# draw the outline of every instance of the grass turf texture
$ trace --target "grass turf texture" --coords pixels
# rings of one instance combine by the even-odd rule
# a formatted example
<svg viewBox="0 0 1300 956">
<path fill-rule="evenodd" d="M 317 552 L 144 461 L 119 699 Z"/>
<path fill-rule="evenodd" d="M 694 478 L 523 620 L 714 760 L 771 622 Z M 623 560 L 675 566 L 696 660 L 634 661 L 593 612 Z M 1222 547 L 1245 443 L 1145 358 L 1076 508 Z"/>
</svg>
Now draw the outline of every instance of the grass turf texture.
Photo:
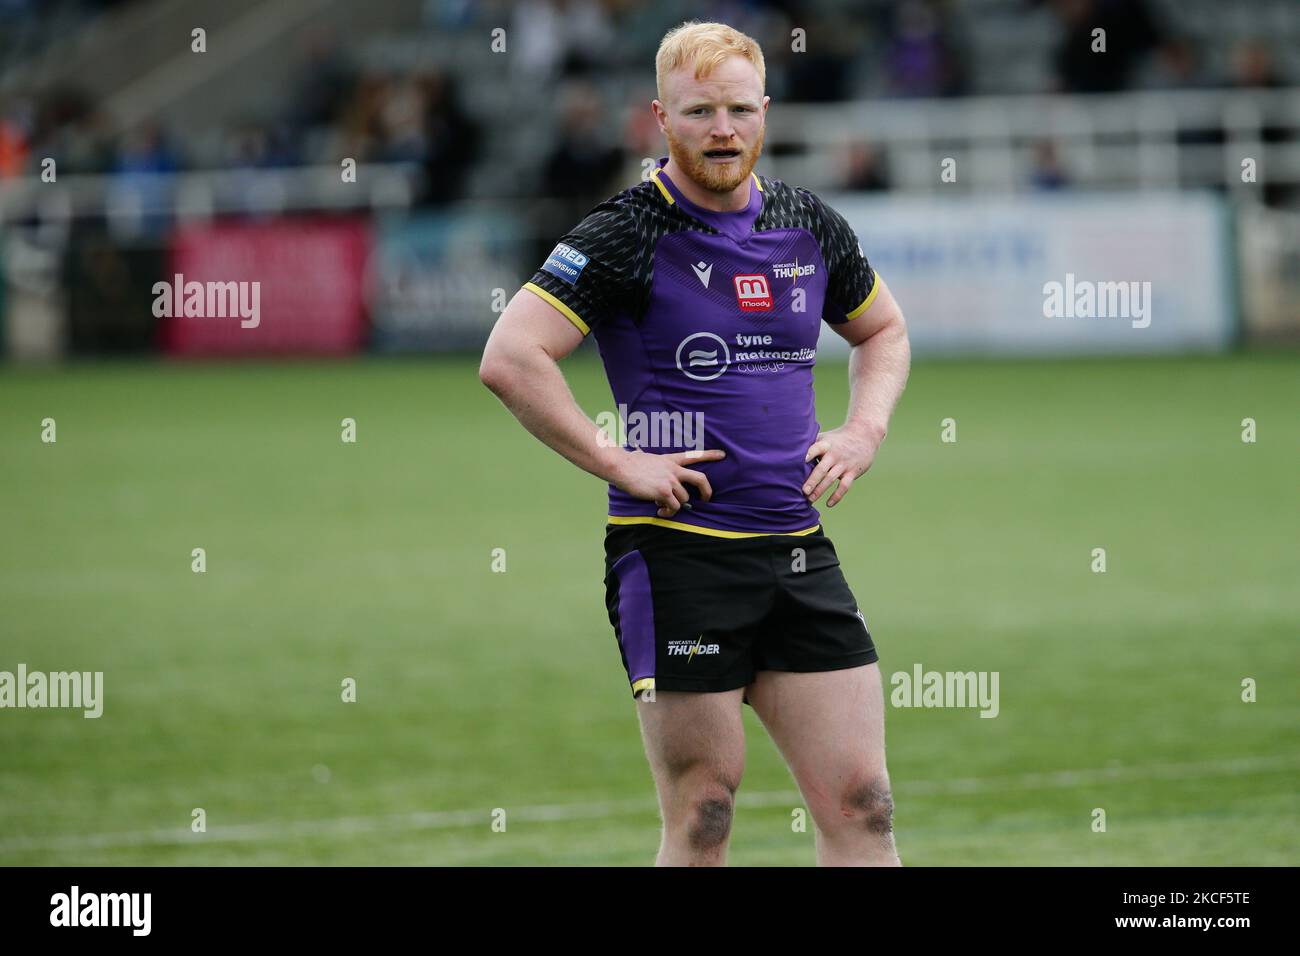
<svg viewBox="0 0 1300 956">
<path fill-rule="evenodd" d="M 0 550 L 0 670 L 104 670 L 104 717 L 91 721 L 70 710 L 0 710 L 0 864 L 644 864 L 657 849 L 657 817 L 632 703 L 602 603 L 603 486 L 531 439 L 477 381 L 472 359 L 341 364 L 88 365 L 0 373 L 3 546 Z M 1300 861 L 1300 709 L 1297 705 L 1297 381 L 1297 357 L 1244 355 L 1224 359 L 919 363 L 876 466 L 839 507 L 822 514 L 882 652 L 881 670 L 999 670 L 1002 713 L 991 721 L 970 710 L 887 709 L 898 843 L 905 864 L 1295 864 Z M 793 783 L 755 716 L 745 707 L 749 754 L 732 838 L 731 864 L 811 864 L 813 834 L 792 832 Z M 613 406 L 597 363 L 575 356 L 564 368 L 589 415 Z M 839 424 L 848 397 L 845 366 L 825 363 L 817 370 L 822 425 Z M 940 419 L 956 418 L 958 442 L 940 443 Z M 1092 548 L 1107 548 L 1108 573 L 1090 572 Z M 57 444 L 40 443 L 40 421 L 57 419 Z M 342 418 L 357 419 L 358 443 L 340 442 Z M 194 807 L 207 811 L 207 834 L 188 832 Z M 1256 418 L 1260 440 L 1244 445 L 1239 422 Z M 342 678 L 357 679 L 357 703 L 340 702 Z M 1258 703 L 1240 701 L 1244 677 L 1258 681 Z M 207 549 L 207 573 L 191 573 L 194 547 Z M 507 573 L 491 572 L 492 548 L 506 549 Z M 506 832 L 491 832 L 492 808 L 508 811 Z M 1107 811 L 1107 833 L 1090 830 L 1095 807 Z"/>
</svg>

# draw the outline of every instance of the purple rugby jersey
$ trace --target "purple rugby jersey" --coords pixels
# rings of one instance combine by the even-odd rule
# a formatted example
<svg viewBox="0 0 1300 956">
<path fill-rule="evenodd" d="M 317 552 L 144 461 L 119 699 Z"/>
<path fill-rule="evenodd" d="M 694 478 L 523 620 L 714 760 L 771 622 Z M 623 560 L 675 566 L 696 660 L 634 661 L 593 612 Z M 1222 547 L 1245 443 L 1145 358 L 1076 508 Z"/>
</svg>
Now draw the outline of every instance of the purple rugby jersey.
<svg viewBox="0 0 1300 956">
<path fill-rule="evenodd" d="M 721 447 L 726 459 L 687 465 L 708 475 L 713 500 L 702 503 L 691 488 L 693 509 L 660 520 L 656 506 L 609 486 L 610 524 L 650 523 L 724 537 L 813 532 L 820 516 L 801 491 L 814 465 L 803 460 L 817 433 L 812 371 L 821 321 L 843 324 L 867 310 L 877 291 L 876 277 L 846 220 L 808 190 L 752 174 L 748 207 L 732 212 L 713 212 L 692 204 L 663 172 L 664 156 L 650 178 L 597 205 L 556 247 L 525 287 L 556 307 L 585 334 L 594 333 L 614 397 L 625 417 L 626 445 L 654 453 Z"/>
</svg>

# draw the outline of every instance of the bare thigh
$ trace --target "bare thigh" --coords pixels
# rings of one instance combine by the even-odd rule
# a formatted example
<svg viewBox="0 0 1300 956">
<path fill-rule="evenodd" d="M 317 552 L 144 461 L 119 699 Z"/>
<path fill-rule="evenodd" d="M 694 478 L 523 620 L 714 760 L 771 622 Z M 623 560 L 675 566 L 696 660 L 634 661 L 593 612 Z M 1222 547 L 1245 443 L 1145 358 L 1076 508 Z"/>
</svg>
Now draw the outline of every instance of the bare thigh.
<svg viewBox="0 0 1300 956">
<path fill-rule="evenodd" d="M 738 787 L 744 766 L 744 736 L 741 708 L 742 688 L 714 693 L 659 691 L 654 700 L 638 699 L 637 708 L 646 753 L 662 796 L 664 787 L 693 775 L 715 778 L 730 785 L 733 790 Z"/>
<path fill-rule="evenodd" d="M 744 735 L 740 710 L 742 689 L 711 693 L 659 691 L 654 701 L 638 700 L 638 710 L 646 752 L 654 777 L 664 824 L 663 839 L 657 860 L 660 865 L 722 865 L 725 861 L 734 810 L 734 798 L 744 770 Z"/>
<path fill-rule="evenodd" d="M 809 673 L 761 671 L 747 690 L 748 699 L 786 761 L 820 830 L 828 833 L 848 826 L 883 836 L 892 829 L 891 815 L 892 805 L 885 758 L 883 693 L 878 663 L 840 670 Z"/>
</svg>

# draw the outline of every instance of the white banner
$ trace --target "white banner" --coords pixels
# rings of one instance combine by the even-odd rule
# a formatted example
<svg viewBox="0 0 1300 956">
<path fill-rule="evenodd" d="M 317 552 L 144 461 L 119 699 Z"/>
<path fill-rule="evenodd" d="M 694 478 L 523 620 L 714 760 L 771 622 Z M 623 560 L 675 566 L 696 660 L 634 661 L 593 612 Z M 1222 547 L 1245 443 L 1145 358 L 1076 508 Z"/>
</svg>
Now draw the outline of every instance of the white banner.
<svg viewBox="0 0 1300 956">
<path fill-rule="evenodd" d="M 870 261 L 887 283 L 904 311 L 916 354 L 1056 355 L 1204 351 L 1221 350 L 1232 341 L 1237 327 L 1231 245 L 1226 206 L 1212 194 L 1101 194 L 1087 193 L 978 198 L 827 196 L 827 201 L 847 218 Z M 842 349 L 843 340 L 825 328 L 821 346 Z"/>
</svg>

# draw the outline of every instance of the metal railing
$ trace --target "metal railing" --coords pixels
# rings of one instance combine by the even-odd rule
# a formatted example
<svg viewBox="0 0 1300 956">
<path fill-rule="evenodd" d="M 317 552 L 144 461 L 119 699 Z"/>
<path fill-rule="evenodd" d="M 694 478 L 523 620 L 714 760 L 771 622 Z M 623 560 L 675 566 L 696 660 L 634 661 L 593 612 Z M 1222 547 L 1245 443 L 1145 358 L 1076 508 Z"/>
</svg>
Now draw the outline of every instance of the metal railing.
<svg viewBox="0 0 1300 956">
<path fill-rule="evenodd" d="M 957 186 L 1010 192 L 1029 187 L 1036 151 L 1044 140 L 1053 143 L 1071 186 L 1121 189 L 1171 189 L 1226 186 L 1248 199 L 1266 184 L 1300 185 L 1300 92 L 1292 90 L 1147 91 L 1085 96 L 985 97 L 938 100 L 863 101 L 829 105 L 780 106 L 769 114 L 766 143 L 773 151 L 790 150 L 775 163 L 777 175 L 799 183 L 833 185 L 843 180 L 843 148 L 866 142 L 883 152 L 893 189 L 933 191 L 949 186 L 939 176 L 944 158 L 956 159 Z M 1243 182 L 1242 161 L 1254 160 L 1255 183 Z"/>
<path fill-rule="evenodd" d="M 892 190 L 930 192 L 956 187 L 957 191 L 1012 192 L 1030 188 L 1036 152 L 1043 141 L 1053 142 L 1070 187 L 1130 190 L 1225 187 L 1243 201 L 1256 200 L 1265 185 L 1300 185 L 1300 95 L 1294 89 L 1273 91 L 1143 92 L 1098 96 L 988 97 L 948 100 L 868 101 L 830 105 L 784 104 L 770 114 L 763 167 L 769 174 L 816 189 L 844 187 L 844 148 L 868 142 L 884 154 Z M 237 169 L 166 174 L 75 175 L 44 183 L 39 175 L 0 181 L 0 225 L 27 217 L 71 219 L 102 215 L 125 227 L 152 216 L 191 218 L 227 213 L 266 214 L 295 211 L 407 209 L 415 199 L 421 170 L 415 164 L 375 164 L 358 167 L 355 182 L 343 182 L 340 167 L 324 165 L 270 169 Z M 955 183 L 947 183 L 940 175 L 946 158 L 955 159 Z M 1245 160 L 1254 161 L 1254 182 L 1242 177 Z M 525 204 L 511 202 L 509 208 L 526 215 Z"/>
<path fill-rule="evenodd" d="M 222 214 L 272 215 L 276 213 L 406 209 L 412 205 L 420 168 L 412 164 L 371 164 L 357 166 L 355 181 L 344 181 L 341 166 L 313 166 L 267 169 L 240 169 L 176 173 L 72 175 L 44 183 L 38 175 L 0 181 L 0 225 L 30 218 L 61 220 L 104 216 L 114 227 L 126 231 L 150 218 L 163 217 L 191 220 Z"/>
</svg>

